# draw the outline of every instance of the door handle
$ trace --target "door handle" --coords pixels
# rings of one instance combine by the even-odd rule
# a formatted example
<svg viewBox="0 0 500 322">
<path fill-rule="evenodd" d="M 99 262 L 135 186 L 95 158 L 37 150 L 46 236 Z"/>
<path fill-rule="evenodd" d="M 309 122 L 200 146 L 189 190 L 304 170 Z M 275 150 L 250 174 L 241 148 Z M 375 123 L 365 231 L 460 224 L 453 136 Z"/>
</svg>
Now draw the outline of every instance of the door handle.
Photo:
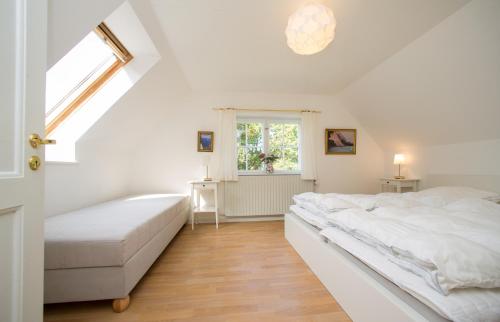
<svg viewBox="0 0 500 322">
<path fill-rule="evenodd" d="M 30 145 L 34 148 L 37 148 L 39 145 L 56 144 L 56 140 L 48 139 L 41 139 L 41 137 L 37 134 L 31 134 L 29 137 L 29 141 Z"/>
</svg>

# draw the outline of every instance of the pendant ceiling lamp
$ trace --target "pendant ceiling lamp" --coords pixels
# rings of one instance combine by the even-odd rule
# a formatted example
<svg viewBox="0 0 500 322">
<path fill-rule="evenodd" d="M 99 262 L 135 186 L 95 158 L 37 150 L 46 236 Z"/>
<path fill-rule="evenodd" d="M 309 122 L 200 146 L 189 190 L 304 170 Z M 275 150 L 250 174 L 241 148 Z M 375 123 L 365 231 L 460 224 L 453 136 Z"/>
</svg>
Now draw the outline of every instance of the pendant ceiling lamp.
<svg viewBox="0 0 500 322">
<path fill-rule="evenodd" d="M 335 36 L 336 21 L 331 9 L 319 3 L 308 3 L 300 8 L 293 14 L 289 17 L 286 29 L 287 45 L 296 53 L 302 55 L 311 55 L 319 52 L 326 48 L 330 42 L 332 42 Z"/>
</svg>

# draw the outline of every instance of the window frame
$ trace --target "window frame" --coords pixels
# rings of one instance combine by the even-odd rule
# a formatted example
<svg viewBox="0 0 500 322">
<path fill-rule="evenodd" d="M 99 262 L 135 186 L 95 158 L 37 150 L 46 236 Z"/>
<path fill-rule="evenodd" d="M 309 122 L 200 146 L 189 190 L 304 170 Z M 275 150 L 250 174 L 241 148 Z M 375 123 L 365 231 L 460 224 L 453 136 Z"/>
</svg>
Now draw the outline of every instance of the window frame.
<svg viewBox="0 0 500 322">
<path fill-rule="evenodd" d="M 110 80 L 120 70 L 129 62 L 134 58 L 127 49 L 105 24 L 103 21 L 93 30 L 112 50 L 117 59 L 113 64 L 109 67 L 98 77 L 91 83 L 52 120 L 45 126 L 46 135 L 50 134 L 69 117 L 80 108 Z"/>
<path fill-rule="evenodd" d="M 290 117 L 278 117 L 274 116 L 270 117 L 258 117 L 244 116 L 240 117 L 237 117 L 237 123 L 262 123 L 263 153 L 268 154 L 269 148 L 269 123 L 279 123 L 298 124 L 297 148 L 298 147 L 298 170 L 275 170 L 273 174 L 269 174 L 264 170 L 238 170 L 238 175 L 245 176 L 272 175 L 297 175 L 301 174 L 302 170 L 301 157 L 302 152 L 301 145 L 301 122 L 300 118 Z M 238 155 L 238 148 L 240 147 L 236 141 L 236 155 L 235 157 L 237 161 Z"/>
</svg>

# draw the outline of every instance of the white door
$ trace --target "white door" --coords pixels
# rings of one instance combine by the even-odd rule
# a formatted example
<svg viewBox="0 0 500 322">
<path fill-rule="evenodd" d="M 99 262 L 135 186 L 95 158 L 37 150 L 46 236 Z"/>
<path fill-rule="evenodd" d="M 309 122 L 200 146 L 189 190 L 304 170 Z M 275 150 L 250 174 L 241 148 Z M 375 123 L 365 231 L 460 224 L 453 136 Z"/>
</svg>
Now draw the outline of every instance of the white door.
<svg viewBox="0 0 500 322">
<path fill-rule="evenodd" d="M 0 56 L 0 322 L 19 321 L 34 322 L 43 321 L 43 221 L 44 217 L 43 204 L 43 185 L 44 181 L 43 160 L 44 148 L 33 149 L 28 142 L 29 134 L 34 133 L 44 134 L 44 97 L 45 87 L 47 0 L 0 0 L 0 39 L 1 43 Z M 32 156 L 40 156 L 42 164 L 39 170 L 33 172 L 28 165 L 28 159 Z"/>
</svg>

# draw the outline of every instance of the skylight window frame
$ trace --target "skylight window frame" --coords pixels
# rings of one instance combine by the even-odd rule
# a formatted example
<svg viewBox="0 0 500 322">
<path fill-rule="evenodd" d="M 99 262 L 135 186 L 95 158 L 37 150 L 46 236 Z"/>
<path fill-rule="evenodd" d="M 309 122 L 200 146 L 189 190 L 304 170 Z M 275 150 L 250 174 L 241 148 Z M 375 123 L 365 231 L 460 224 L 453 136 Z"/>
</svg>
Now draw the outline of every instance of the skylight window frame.
<svg viewBox="0 0 500 322">
<path fill-rule="evenodd" d="M 46 125 L 45 131 L 48 136 L 51 133 L 71 115 L 79 109 L 87 101 L 103 87 L 117 72 L 133 59 L 133 57 L 123 44 L 120 41 L 103 22 L 96 27 L 93 31 L 110 47 L 117 59 L 114 63 L 107 68 L 104 72 L 91 83 L 73 100 L 52 120 Z"/>
</svg>

